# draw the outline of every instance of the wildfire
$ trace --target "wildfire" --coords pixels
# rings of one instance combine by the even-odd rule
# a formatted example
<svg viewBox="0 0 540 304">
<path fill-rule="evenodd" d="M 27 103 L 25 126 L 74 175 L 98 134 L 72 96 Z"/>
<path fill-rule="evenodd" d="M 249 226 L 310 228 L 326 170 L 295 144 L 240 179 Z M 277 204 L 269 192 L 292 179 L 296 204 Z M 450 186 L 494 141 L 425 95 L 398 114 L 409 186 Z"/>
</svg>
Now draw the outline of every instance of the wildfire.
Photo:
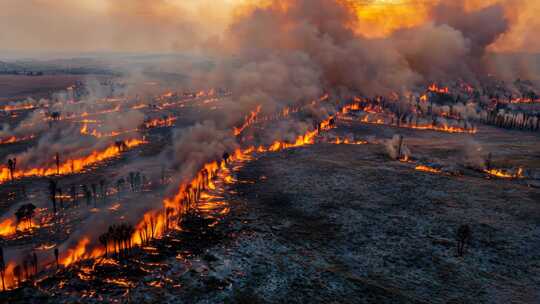
<svg viewBox="0 0 540 304">
<path fill-rule="evenodd" d="M 133 139 L 122 142 L 121 144 L 116 143 L 101 151 L 95 151 L 87 156 L 75 159 L 70 159 L 62 163 L 60 163 L 58 167 L 55 166 L 49 167 L 34 168 L 23 170 L 13 172 L 13 176 L 15 179 L 35 176 L 50 176 L 60 174 L 60 175 L 80 172 L 85 168 L 96 163 L 118 156 L 125 149 L 133 148 L 146 143 L 144 140 L 136 139 Z M 8 168 L 2 167 L 0 170 L 0 184 L 10 180 L 10 173 Z"/>
<path fill-rule="evenodd" d="M 139 104 L 134 106 L 130 109 L 138 110 L 136 109 L 139 109 L 147 108 L 149 106 L 146 104 Z"/>
<path fill-rule="evenodd" d="M 532 98 L 512 98 L 510 101 L 510 103 L 516 104 L 525 103 L 540 103 L 540 99 L 536 99 L 536 100 Z"/>
<path fill-rule="evenodd" d="M 6 219 L 0 223 L 0 236 L 5 237 L 9 237 L 17 233 L 17 231 L 18 231 L 24 232 L 40 226 L 36 224 L 33 220 L 32 220 L 27 223 L 17 223 L 15 219 L 10 218 Z"/>
<path fill-rule="evenodd" d="M 347 138 L 341 139 L 340 137 L 336 137 L 336 139 L 329 143 L 340 145 L 361 145 L 366 144 L 369 142 L 360 140 L 358 141 L 352 141 Z"/>
<path fill-rule="evenodd" d="M 177 117 L 168 117 L 166 118 L 156 119 L 148 121 L 144 123 L 144 127 L 148 129 L 152 128 L 165 127 L 169 127 L 173 126 L 177 119 Z"/>
<path fill-rule="evenodd" d="M 15 234 L 17 229 L 17 225 L 16 225 L 14 220 L 10 218 L 8 218 L 0 223 L 0 236 L 5 237 Z"/>
<path fill-rule="evenodd" d="M 37 106 L 33 105 L 6 105 L 2 110 L 7 112 L 14 111 L 27 110 L 31 110 L 37 108 Z"/>
<path fill-rule="evenodd" d="M 430 167 L 426 165 L 417 165 L 415 168 L 415 170 L 420 171 L 434 173 L 441 173 L 441 171 L 442 170 L 431 167 Z"/>
<path fill-rule="evenodd" d="M 441 94 L 449 94 L 450 92 L 448 87 L 444 87 L 444 88 L 438 86 L 438 85 L 434 83 L 428 87 L 428 91 Z"/>
<path fill-rule="evenodd" d="M 81 135 L 85 135 L 92 136 L 97 138 L 110 137 L 116 137 L 120 135 L 137 131 L 137 129 L 122 131 L 112 131 L 109 133 L 103 133 L 96 130 L 98 129 L 93 129 L 92 132 L 88 131 L 88 127 L 86 123 L 81 127 L 80 132 Z"/>
<path fill-rule="evenodd" d="M 113 107 L 115 108 L 94 112 L 92 113 L 84 112 L 80 114 L 76 114 L 70 115 L 65 116 L 64 119 L 69 119 L 69 120 L 73 119 L 77 119 L 81 118 L 85 119 L 88 117 L 95 116 L 112 113 L 119 112 L 121 108 L 120 104 Z M 49 117 L 44 120 L 53 120 L 53 118 Z M 59 120 L 63 120 L 61 117 L 60 119 L 56 119 Z"/>
<path fill-rule="evenodd" d="M 90 243 L 90 239 L 87 237 L 83 237 L 77 244 L 74 248 L 68 249 L 65 253 L 60 259 L 59 263 L 65 266 L 70 265 L 75 262 L 84 259 L 90 259 L 99 257 L 103 255 L 105 251 L 100 248 L 96 247 L 91 251 L 87 250 L 87 248 Z"/>
<path fill-rule="evenodd" d="M 524 177 L 523 173 L 523 169 L 521 167 L 515 172 L 509 172 L 504 170 L 498 169 L 489 169 L 484 170 L 484 172 L 491 176 L 500 178 L 511 179 L 517 179 L 522 178 Z"/>
<path fill-rule="evenodd" d="M 441 132 L 452 133 L 457 133 L 476 134 L 478 129 L 474 128 L 469 128 L 469 129 L 457 126 L 452 126 L 445 124 L 406 124 L 402 123 L 399 125 L 392 125 L 400 128 L 405 128 L 421 130 L 428 130 Z M 375 119 L 371 119 L 369 115 L 367 115 L 359 120 L 364 123 L 381 125 L 385 124 L 384 119 L 380 118 Z"/>
<path fill-rule="evenodd" d="M 422 130 L 430 130 L 442 132 L 453 133 L 461 133 L 476 134 L 477 132 L 477 128 L 467 129 L 460 127 L 444 125 L 438 125 L 430 124 L 428 125 L 404 125 L 399 127 L 402 127 L 415 129 Z"/>
<path fill-rule="evenodd" d="M 271 152 L 293 147 L 297 147 L 316 143 L 315 139 L 322 131 L 331 129 L 335 127 L 335 117 L 331 117 L 321 122 L 315 130 L 308 131 L 304 134 L 298 136 L 294 142 L 276 141 L 268 146 L 250 147 L 246 149 L 237 149 L 229 156 L 220 161 L 212 161 L 204 164 L 191 180 L 180 184 L 176 195 L 163 199 L 163 210 L 153 210 L 144 214 L 140 222 L 136 225 L 129 241 L 129 246 L 147 246 L 149 240 L 161 237 L 171 228 L 178 229 L 177 224 L 179 218 L 198 203 L 201 198 L 211 198 L 205 191 L 215 189 L 214 179 L 218 177 L 224 183 L 234 182 L 234 178 L 230 175 L 231 171 L 228 167 L 228 162 L 243 161 L 251 159 L 253 153 Z M 59 263 L 66 266 L 85 259 L 93 259 L 103 256 L 109 248 L 91 243 L 89 236 L 85 236 L 78 241 L 74 247 L 68 249 L 61 255 Z M 91 163 L 119 154 L 121 149 L 115 145 L 98 154 L 103 156 L 94 155 L 76 163 L 73 169 L 78 170 L 82 169 L 84 163 L 89 164 L 88 159 L 92 158 Z M 55 168 L 36 170 L 43 175 L 55 174 Z M 60 172 L 69 171 L 72 161 L 60 166 Z M 143 141 L 126 142 L 127 148 L 143 143 Z M 17 172 L 15 176 L 19 177 L 38 174 L 23 173 Z M 228 213 L 226 207 L 220 214 Z M 6 230 L 11 230 L 8 224 Z"/>
<path fill-rule="evenodd" d="M 27 136 L 20 137 L 12 136 L 4 139 L 0 139 L 0 145 L 5 144 L 11 144 L 19 142 L 27 141 L 32 139 L 35 138 L 35 135 L 29 135 Z"/>
<path fill-rule="evenodd" d="M 241 134 L 244 130 L 252 124 L 256 122 L 257 118 L 261 111 L 261 107 L 260 105 L 253 111 L 251 111 L 251 113 L 245 117 L 244 122 L 239 128 L 235 127 L 234 127 L 233 131 L 235 136 L 237 136 Z M 288 116 L 288 111 L 287 114 Z"/>
</svg>

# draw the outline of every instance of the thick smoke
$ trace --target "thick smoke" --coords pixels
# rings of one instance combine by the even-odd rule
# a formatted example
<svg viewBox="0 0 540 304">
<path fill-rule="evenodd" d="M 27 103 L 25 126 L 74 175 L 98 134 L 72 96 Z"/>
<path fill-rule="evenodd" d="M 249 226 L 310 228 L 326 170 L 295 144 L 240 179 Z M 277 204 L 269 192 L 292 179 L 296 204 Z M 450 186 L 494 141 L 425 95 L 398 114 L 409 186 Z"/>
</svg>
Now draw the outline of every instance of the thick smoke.
<svg viewBox="0 0 540 304">
<path fill-rule="evenodd" d="M 460 78 L 474 83 L 485 77 L 484 58 L 487 48 L 510 28 L 502 6 L 498 4 L 488 6 L 480 10 L 467 11 L 463 1 L 451 2 L 444 1 L 431 8 L 431 20 L 418 26 L 396 31 L 387 37 L 378 39 L 367 38 L 357 34 L 361 19 L 346 1 L 332 0 L 300 0 L 288 1 L 280 0 L 263 7 L 255 7 L 234 21 L 219 44 L 219 50 L 227 50 L 233 59 L 221 60 L 216 69 L 211 71 L 210 83 L 223 84 L 240 96 L 272 102 L 297 101 L 303 98 L 314 98 L 322 92 L 352 92 L 367 95 L 385 94 L 391 92 L 404 92 L 430 81 L 443 81 Z"/>
<path fill-rule="evenodd" d="M 206 121 L 185 130 L 178 130 L 174 133 L 172 138 L 173 144 L 172 148 L 165 151 L 162 156 L 164 160 L 168 160 L 169 166 L 175 173 L 171 191 L 176 191 L 179 184 L 189 182 L 198 171 L 201 170 L 202 165 L 214 161 L 221 160 L 224 153 L 232 153 L 238 146 L 230 130 L 222 130 L 218 129 L 213 121 Z"/>
<path fill-rule="evenodd" d="M 497 40 L 501 35 L 509 30 L 510 23 L 505 16 L 504 7 L 500 4 L 495 4 L 473 12 L 466 12 L 464 5 L 465 1 L 461 0 L 457 0 L 452 3 L 443 2 L 433 8 L 432 14 L 436 24 L 447 25 L 461 32 L 467 40 L 471 50 L 471 55 L 479 59 L 484 55 L 486 48 Z"/>
</svg>

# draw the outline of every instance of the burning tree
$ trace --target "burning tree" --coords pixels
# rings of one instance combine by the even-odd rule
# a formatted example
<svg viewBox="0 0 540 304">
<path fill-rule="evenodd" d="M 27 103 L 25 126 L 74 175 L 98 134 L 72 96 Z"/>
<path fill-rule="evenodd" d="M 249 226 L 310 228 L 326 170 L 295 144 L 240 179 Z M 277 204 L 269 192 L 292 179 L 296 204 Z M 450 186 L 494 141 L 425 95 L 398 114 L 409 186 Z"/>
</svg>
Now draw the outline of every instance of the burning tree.
<svg viewBox="0 0 540 304">
<path fill-rule="evenodd" d="M 123 223 L 121 224 L 117 224 L 111 225 L 106 233 L 102 234 L 99 238 L 100 243 L 105 247 L 105 251 L 106 257 L 108 254 L 108 250 L 109 246 L 112 246 L 115 255 L 120 259 L 127 257 L 132 247 L 132 237 L 135 232 L 135 230 L 133 226 L 127 223 Z"/>
<path fill-rule="evenodd" d="M 55 160 L 57 172 L 57 175 L 61 174 L 60 173 L 60 156 L 58 152 L 55 155 Z"/>
<path fill-rule="evenodd" d="M 15 158 L 11 159 L 11 158 L 7 160 L 8 166 L 8 168 L 10 176 L 11 181 L 13 181 L 14 177 L 14 171 L 15 173 L 17 159 Z"/>
<path fill-rule="evenodd" d="M 15 213 L 15 214 L 17 221 L 17 226 L 21 223 L 26 222 L 28 230 L 29 229 L 30 229 L 32 225 L 32 218 L 35 212 L 36 206 L 32 205 L 34 204 L 29 203 L 29 204 L 22 205 Z"/>
<path fill-rule="evenodd" d="M 456 237 L 457 243 L 457 253 L 460 257 L 464 255 L 466 245 L 470 243 L 472 237 L 472 233 L 471 229 L 469 225 L 464 224 L 459 227 L 457 231 Z"/>
<path fill-rule="evenodd" d="M 6 288 L 5 285 L 5 274 L 6 266 L 4 258 L 3 248 L 1 246 L 0 248 L 0 274 L 2 282 L 2 289 L 4 292 Z"/>
<path fill-rule="evenodd" d="M 22 282 L 21 271 L 21 267 L 20 265 L 16 265 L 13 270 L 13 274 L 15 278 L 16 282 L 16 286 L 20 286 L 21 282 Z"/>
<path fill-rule="evenodd" d="M 103 233 L 105 234 L 100 235 L 98 239 L 100 243 L 104 246 L 105 250 L 105 257 L 109 256 L 108 255 L 108 251 L 109 235 L 108 233 Z"/>
<path fill-rule="evenodd" d="M 119 152 L 123 152 L 123 151 L 127 150 L 128 147 L 127 146 L 125 142 L 120 140 L 119 141 L 115 141 L 115 145 L 117 148 Z"/>
</svg>

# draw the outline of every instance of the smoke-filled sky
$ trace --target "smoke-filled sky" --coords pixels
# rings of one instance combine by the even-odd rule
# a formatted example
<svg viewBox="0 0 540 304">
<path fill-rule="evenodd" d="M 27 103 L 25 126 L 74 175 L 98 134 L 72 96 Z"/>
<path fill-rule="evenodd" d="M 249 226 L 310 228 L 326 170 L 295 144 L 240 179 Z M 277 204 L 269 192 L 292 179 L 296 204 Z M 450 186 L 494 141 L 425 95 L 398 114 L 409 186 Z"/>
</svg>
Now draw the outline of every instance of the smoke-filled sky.
<svg viewBox="0 0 540 304">
<path fill-rule="evenodd" d="M 239 15 L 243 14 L 255 5 L 263 6 L 276 1 L 270 0 L 71 0 L 1 0 L 0 5 L 0 50 L 83 52 L 93 51 L 168 52 L 209 48 Z M 432 21 L 432 7 L 442 2 L 450 4 L 462 1 L 448 0 L 340 0 L 355 10 L 358 20 L 353 24 L 356 33 L 372 38 L 384 37 L 399 29 L 417 26 Z M 535 17 L 540 13 L 540 1 L 526 0 L 465 0 L 467 10 L 472 11 L 484 8 L 489 5 L 500 4 L 510 24 L 510 28 L 493 43 L 489 49 L 495 51 L 540 52 L 540 41 L 537 36 L 540 31 L 540 18 Z M 287 1 L 277 1 L 286 5 Z"/>
</svg>

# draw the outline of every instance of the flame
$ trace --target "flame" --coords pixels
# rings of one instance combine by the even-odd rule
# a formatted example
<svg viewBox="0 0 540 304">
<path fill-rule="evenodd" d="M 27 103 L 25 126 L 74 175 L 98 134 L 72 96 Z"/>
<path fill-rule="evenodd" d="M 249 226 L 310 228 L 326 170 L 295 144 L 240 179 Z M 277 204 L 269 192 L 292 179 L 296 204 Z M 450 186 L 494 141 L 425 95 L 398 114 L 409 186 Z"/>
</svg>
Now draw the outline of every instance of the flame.
<svg viewBox="0 0 540 304">
<path fill-rule="evenodd" d="M 230 175 L 230 171 L 225 162 L 212 161 L 205 164 L 202 168 L 190 181 L 180 184 L 176 195 L 163 199 L 163 207 L 165 212 L 157 210 L 153 210 L 144 214 L 141 221 L 136 225 L 134 233 L 131 238 L 132 245 L 144 245 L 145 241 L 150 239 L 159 238 L 170 228 L 179 228 L 175 226 L 178 221 L 170 221 L 171 218 L 177 218 L 194 206 L 203 195 L 205 189 L 216 189 L 212 180 L 218 176 L 225 182 L 234 182 L 234 178 Z M 323 130 L 328 130 L 334 127 L 333 122 L 334 117 L 330 117 L 320 123 L 318 128 L 312 131 L 308 131 L 304 134 L 298 136 L 294 143 L 290 143 L 278 141 L 267 147 L 261 146 L 257 148 L 253 147 L 235 150 L 230 157 L 230 161 L 242 161 L 251 159 L 251 154 L 258 152 L 276 151 L 292 147 L 297 147 L 314 143 L 317 135 Z M 62 265 L 67 266 L 84 259 L 94 259 L 103 255 L 106 251 L 103 246 L 96 245 L 92 245 L 89 237 L 84 235 L 73 248 L 67 249 L 59 261 Z M 229 209 L 225 209 L 220 212 L 223 214 L 227 213 Z M 206 195 L 203 197 L 210 197 Z"/>
<path fill-rule="evenodd" d="M 449 94 L 450 92 L 448 87 L 444 87 L 444 88 L 438 86 L 438 85 L 434 83 L 428 87 L 428 91 L 437 93 L 442 94 Z"/>
<path fill-rule="evenodd" d="M 440 173 L 443 172 L 439 169 L 435 169 L 437 168 L 430 167 L 426 165 L 417 165 L 415 168 L 415 170 L 426 172 L 435 173 Z"/>
<path fill-rule="evenodd" d="M 138 110 L 136 109 L 142 109 L 148 107 L 148 105 L 146 104 L 139 104 L 134 106 L 130 109 Z"/>
<path fill-rule="evenodd" d="M 60 120 L 69 119 L 69 120 L 74 119 L 82 118 L 86 119 L 88 117 L 95 116 L 112 113 L 120 111 L 121 107 L 120 103 L 114 107 L 115 108 L 95 112 L 91 113 L 85 112 L 78 114 L 68 115 L 60 118 Z M 51 120 L 53 119 L 49 117 L 44 120 Z"/>
<path fill-rule="evenodd" d="M 352 141 L 347 138 L 342 139 L 339 137 L 335 137 L 337 138 L 332 141 L 329 143 L 340 145 L 361 145 L 366 144 L 369 142 L 360 140 L 358 141 Z"/>
<path fill-rule="evenodd" d="M 252 111 L 249 115 L 245 117 L 244 122 L 239 128 L 235 127 L 234 126 L 233 132 L 235 136 L 237 136 L 241 134 L 244 130 L 252 124 L 256 122 L 257 118 L 261 111 L 261 105 L 258 105 L 256 109 L 257 110 Z M 288 111 L 287 114 L 288 116 Z"/>
<path fill-rule="evenodd" d="M 171 117 L 156 119 L 148 121 L 144 123 L 145 128 L 149 129 L 152 128 L 165 127 L 169 127 L 173 126 L 177 119 L 177 117 L 172 117 L 171 115 Z"/>
<path fill-rule="evenodd" d="M 117 136 L 137 131 L 137 129 L 128 130 L 122 131 L 112 131 L 109 133 L 103 133 L 96 130 L 98 129 L 94 129 L 90 132 L 88 131 L 88 127 L 86 123 L 81 127 L 80 132 L 81 135 L 85 135 L 92 136 L 97 138 L 110 137 L 117 137 Z"/>
<path fill-rule="evenodd" d="M 484 172 L 491 176 L 500 178 L 511 179 L 517 179 L 522 178 L 524 177 L 523 173 L 523 169 L 521 167 L 514 173 L 512 173 L 504 170 L 498 169 L 489 169 L 484 170 Z"/>
<path fill-rule="evenodd" d="M 5 220 L 0 223 L 0 236 L 5 237 L 10 237 L 16 234 L 18 232 L 16 231 L 24 232 L 40 227 L 40 225 L 35 222 L 35 219 L 32 219 L 28 224 L 27 222 L 17 223 L 15 219 L 11 218 L 6 218 Z"/>
<path fill-rule="evenodd" d="M 84 168 L 102 161 L 118 156 L 122 152 L 120 147 L 114 144 L 101 151 L 95 151 L 87 156 L 75 159 L 70 159 L 65 162 L 60 164 L 59 169 L 55 166 L 34 168 L 16 171 L 13 173 L 14 178 L 21 178 L 34 176 L 38 176 L 42 177 L 46 176 L 50 176 L 58 174 L 62 175 L 67 174 L 81 172 Z M 146 141 L 138 139 L 132 139 L 123 142 L 128 149 L 133 148 L 146 143 Z M 0 167 L 0 184 L 10 180 L 9 169 L 6 167 Z"/>
<path fill-rule="evenodd" d="M 4 139 L 0 139 L 0 145 L 5 144 L 9 144 L 26 141 L 30 140 L 36 137 L 34 136 L 36 135 L 29 135 L 27 136 L 20 137 L 12 136 Z"/>
<path fill-rule="evenodd" d="M 449 133 L 463 133 L 474 134 L 478 133 L 476 128 L 471 129 L 467 129 L 460 127 L 451 126 L 445 125 L 436 125 L 430 124 L 428 125 L 404 125 L 399 127 L 401 127 L 414 129 L 423 130 L 430 130 Z"/>
<path fill-rule="evenodd" d="M 462 127 L 456 126 L 450 126 L 446 124 L 423 124 L 425 125 L 419 124 L 418 125 L 412 124 L 406 124 L 402 123 L 399 126 L 395 125 L 392 126 L 403 128 L 415 129 L 420 130 L 428 130 L 441 132 L 452 133 L 457 133 L 476 134 L 478 129 L 474 128 L 467 129 Z M 371 120 L 369 115 L 365 115 L 360 121 L 364 123 L 372 124 L 376 124 L 381 125 L 386 123 L 382 118 L 378 118 L 375 120 Z"/>
<path fill-rule="evenodd" d="M 17 227 L 17 226 L 14 220 L 10 218 L 8 218 L 6 219 L 0 223 L 0 236 L 5 237 L 7 237 L 12 235 L 16 233 Z"/>
<path fill-rule="evenodd" d="M 25 110 L 29 110 L 37 108 L 37 106 L 33 105 L 6 105 L 2 110 L 7 112 L 14 111 Z"/>
<path fill-rule="evenodd" d="M 98 247 L 95 248 L 91 251 L 87 250 L 87 248 L 90 243 L 90 239 L 86 236 L 80 240 L 75 247 L 67 250 L 59 260 L 59 263 L 63 265 L 63 266 L 67 266 L 84 259 L 90 259 L 99 257 L 104 254 L 105 250 Z"/>
<path fill-rule="evenodd" d="M 510 103 L 516 104 L 525 103 L 540 103 L 540 99 L 526 98 L 512 98 L 510 101 Z"/>
</svg>

